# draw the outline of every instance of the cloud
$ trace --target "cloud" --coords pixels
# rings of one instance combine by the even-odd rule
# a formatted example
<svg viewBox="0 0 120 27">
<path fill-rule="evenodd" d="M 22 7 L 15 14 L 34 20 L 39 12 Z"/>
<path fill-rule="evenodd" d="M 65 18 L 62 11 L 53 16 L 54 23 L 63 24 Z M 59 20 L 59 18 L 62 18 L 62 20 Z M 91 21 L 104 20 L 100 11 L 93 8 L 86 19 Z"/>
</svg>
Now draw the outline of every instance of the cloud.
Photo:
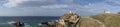
<svg viewBox="0 0 120 27">
<path fill-rule="evenodd" d="M 46 8 L 44 7 L 51 8 L 55 8 L 53 7 L 57 8 L 61 8 L 59 7 L 63 8 L 68 6 L 65 4 L 60 4 L 56 1 L 58 0 L 6 0 L 3 5 L 3 6 L 8 8 L 15 7 L 31 7 L 29 8 L 35 7 L 39 7 Z M 72 3 L 74 1 L 72 0 L 61 0 L 67 3 Z"/>
<path fill-rule="evenodd" d="M 11 7 L 22 6 L 26 6 L 24 5 L 29 6 L 33 5 L 33 6 L 37 5 L 41 5 L 50 4 L 56 1 L 54 0 L 6 0 L 6 1 L 3 5 L 3 6 L 7 7 Z"/>
<path fill-rule="evenodd" d="M 115 0 L 101 0 L 103 1 L 97 0 L 93 1 L 93 0 L 92 1 L 86 0 L 81 1 L 83 2 L 79 2 L 82 0 L 73 1 L 75 0 L 60 0 L 63 2 L 61 2 L 57 0 L 7 0 L 3 5 L 8 8 L 8 7 L 13 9 L 10 9 L 6 11 L 5 10 L 6 14 L 4 14 L 4 13 L 3 11 L 2 15 L 16 15 L 17 16 L 18 15 L 22 15 L 27 16 L 28 14 L 28 16 L 32 15 L 33 16 L 45 15 L 54 15 L 52 16 L 56 15 L 57 17 L 58 14 L 62 15 L 64 13 L 68 11 L 69 10 L 63 9 L 66 8 L 71 9 L 76 12 L 80 13 L 82 15 L 87 15 L 85 14 L 89 15 L 99 13 L 105 11 L 103 10 L 108 10 L 114 12 L 119 12 L 120 8 L 119 9 L 120 6 L 114 6 L 110 5 L 107 3 L 105 2 L 114 2 L 118 4 L 119 4 L 119 2 Z M 12 7 L 16 7 L 17 8 L 12 8 Z M 79 3 L 76 3 L 77 2 Z M 62 3 L 63 3 L 63 4 L 62 5 Z M 64 3 L 65 3 L 65 4 L 64 5 Z M 67 3 L 68 3 L 68 4 L 67 5 Z M 7 14 L 7 12 L 8 12 L 8 13 Z M 47 13 L 48 14 L 46 14 L 46 13 Z"/>
<path fill-rule="evenodd" d="M 3 6 L 8 7 L 14 7 L 21 3 L 26 2 L 24 1 L 29 1 L 27 0 L 6 0 L 6 3 L 3 4 Z"/>
<path fill-rule="evenodd" d="M 7 9 L 3 9 L 5 10 L 1 12 L 0 16 L 60 16 L 58 14 L 62 15 L 59 13 L 62 12 L 60 13 L 67 11 L 62 8 L 68 8 L 70 6 L 66 4 L 60 4 L 55 1 L 57 0 L 6 0 L 3 5 L 5 7 L 3 8 L 7 8 Z M 49 14 L 44 14 L 47 13 Z M 3 10 L 2 8 L 1 10 Z M 12 8 L 13 7 L 15 8 Z"/>
<path fill-rule="evenodd" d="M 68 8 L 68 5 L 47 5 L 45 6 L 39 6 L 42 8 L 52 9 L 59 8 L 57 9 L 64 8 Z"/>
<path fill-rule="evenodd" d="M 117 4 L 120 4 L 120 0 L 106 0 L 109 2 L 113 2 Z"/>
<path fill-rule="evenodd" d="M 94 13 L 100 13 L 104 11 L 104 10 L 109 11 L 113 12 L 111 13 L 115 13 L 119 12 L 120 8 L 119 9 L 120 6 L 114 6 L 110 5 L 105 2 L 101 2 L 99 3 L 95 3 L 93 4 L 89 3 L 89 4 L 84 6 L 80 6 L 81 9 L 78 9 L 79 10 L 83 9 L 81 10 L 83 10 L 87 12 Z"/>
</svg>

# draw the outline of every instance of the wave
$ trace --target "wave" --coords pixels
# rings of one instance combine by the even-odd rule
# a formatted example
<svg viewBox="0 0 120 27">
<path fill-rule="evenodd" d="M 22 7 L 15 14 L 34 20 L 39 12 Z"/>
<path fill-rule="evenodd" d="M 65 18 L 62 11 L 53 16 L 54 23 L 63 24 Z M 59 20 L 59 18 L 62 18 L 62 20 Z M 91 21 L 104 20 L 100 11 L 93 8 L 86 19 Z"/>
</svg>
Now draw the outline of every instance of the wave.
<svg viewBox="0 0 120 27">
<path fill-rule="evenodd" d="M 42 24 L 41 23 L 37 24 L 41 26 Z"/>
<path fill-rule="evenodd" d="M 11 22 L 7 22 L 7 24 L 12 24 L 16 22 L 14 21 L 9 21 Z"/>
<path fill-rule="evenodd" d="M 14 21 L 8 21 L 6 22 L 0 23 L 0 25 L 11 25 L 16 22 Z M 23 23 L 26 25 L 23 27 L 33 27 L 29 24 L 27 23 Z"/>
<path fill-rule="evenodd" d="M 32 27 L 30 24 L 26 23 L 25 22 L 25 27 Z"/>
<path fill-rule="evenodd" d="M 15 23 L 15 21 L 6 21 L 8 22 L 4 22 L 0 23 L 0 25 L 11 24 Z"/>
<path fill-rule="evenodd" d="M 58 22 L 58 20 L 55 20 L 55 22 Z"/>
<path fill-rule="evenodd" d="M 43 25 L 40 23 L 37 24 L 40 26 L 46 26 L 44 25 Z M 58 20 L 53 20 L 56 22 L 58 22 Z M 48 23 L 50 23 L 49 21 Z"/>
<path fill-rule="evenodd" d="M 47 26 L 45 25 L 40 24 L 42 23 L 38 23 L 39 26 Z"/>
</svg>

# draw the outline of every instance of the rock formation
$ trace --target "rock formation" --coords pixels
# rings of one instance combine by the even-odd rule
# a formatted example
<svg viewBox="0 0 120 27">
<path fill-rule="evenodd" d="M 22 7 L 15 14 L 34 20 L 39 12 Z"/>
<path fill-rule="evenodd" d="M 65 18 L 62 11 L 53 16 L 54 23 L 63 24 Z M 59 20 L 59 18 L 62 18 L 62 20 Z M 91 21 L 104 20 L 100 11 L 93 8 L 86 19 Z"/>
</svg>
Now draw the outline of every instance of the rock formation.
<svg viewBox="0 0 120 27">
<path fill-rule="evenodd" d="M 60 25 L 59 24 L 63 25 L 63 27 L 75 27 L 77 22 L 80 20 L 80 16 L 78 14 L 74 13 L 71 11 L 68 13 L 67 13 L 62 16 L 61 17 L 59 20 L 57 25 L 58 25 L 57 27 Z"/>
<path fill-rule="evenodd" d="M 24 23 L 20 22 L 21 21 L 16 21 L 16 23 L 13 23 L 13 26 L 16 27 L 24 27 L 25 26 Z"/>
</svg>

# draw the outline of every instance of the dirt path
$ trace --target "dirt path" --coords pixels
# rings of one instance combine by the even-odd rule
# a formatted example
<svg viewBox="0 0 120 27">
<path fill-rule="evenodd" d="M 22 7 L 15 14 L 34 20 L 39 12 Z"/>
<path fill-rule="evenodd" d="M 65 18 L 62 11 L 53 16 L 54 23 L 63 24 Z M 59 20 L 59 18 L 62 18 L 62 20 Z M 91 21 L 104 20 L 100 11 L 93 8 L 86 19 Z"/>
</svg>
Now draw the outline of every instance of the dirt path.
<svg viewBox="0 0 120 27">
<path fill-rule="evenodd" d="M 91 19 L 92 19 L 96 21 L 103 26 L 100 27 L 105 27 L 105 24 L 101 22 L 98 20 L 88 17 L 85 17 Z"/>
</svg>

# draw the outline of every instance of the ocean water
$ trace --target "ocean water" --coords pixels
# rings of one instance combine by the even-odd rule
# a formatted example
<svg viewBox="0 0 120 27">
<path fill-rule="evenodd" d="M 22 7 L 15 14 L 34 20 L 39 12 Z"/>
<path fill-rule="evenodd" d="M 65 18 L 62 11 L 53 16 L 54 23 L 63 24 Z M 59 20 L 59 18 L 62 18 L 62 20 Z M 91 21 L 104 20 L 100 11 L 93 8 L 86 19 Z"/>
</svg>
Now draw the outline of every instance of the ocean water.
<svg viewBox="0 0 120 27">
<path fill-rule="evenodd" d="M 43 26 L 39 24 L 42 22 L 48 22 L 52 20 L 57 20 L 61 17 L 51 16 L 26 16 L 22 17 L 18 16 L 14 17 L 16 16 L 12 17 L 14 16 L 2 16 L 4 17 L 0 17 L 0 27 L 12 27 L 12 23 L 16 23 L 14 22 L 18 20 L 20 21 L 24 23 L 25 23 L 25 27 L 46 27 L 48 26 Z"/>
</svg>

